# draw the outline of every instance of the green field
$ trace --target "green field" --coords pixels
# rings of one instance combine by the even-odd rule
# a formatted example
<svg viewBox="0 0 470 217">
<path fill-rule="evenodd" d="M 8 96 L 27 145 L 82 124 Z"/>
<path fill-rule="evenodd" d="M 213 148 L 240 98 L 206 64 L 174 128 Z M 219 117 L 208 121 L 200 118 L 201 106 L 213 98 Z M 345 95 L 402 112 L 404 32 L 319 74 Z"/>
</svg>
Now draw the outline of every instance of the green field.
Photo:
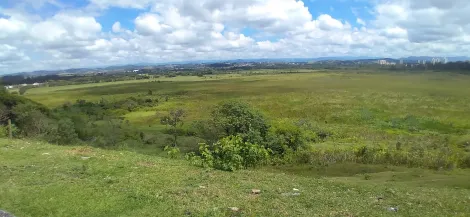
<svg viewBox="0 0 470 217">
<path fill-rule="evenodd" d="M 182 108 L 187 111 L 186 127 L 193 121 L 207 118 L 212 107 L 221 101 L 229 99 L 237 99 L 247 102 L 263 112 L 270 120 L 288 119 L 297 121 L 304 120 L 314 123 L 317 127 L 335 133 L 328 142 L 339 144 L 384 144 L 393 145 L 398 142 L 416 145 L 437 145 L 442 142 L 455 143 L 469 138 L 470 120 L 470 76 L 447 74 L 426 74 L 356 73 L 352 71 L 345 73 L 325 73 L 312 71 L 311 73 L 258 75 L 234 74 L 205 77 L 193 77 L 159 78 L 152 80 L 146 80 L 39 88 L 28 90 L 26 97 L 53 108 L 67 102 L 74 102 L 78 99 L 97 101 L 102 98 L 111 100 L 134 96 L 145 95 L 151 89 L 155 95 L 169 96 L 169 101 L 152 108 L 146 108 L 126 114 L 124 117 L 137 127 L 150 131 L 163 129 L 156 114 L 163 114 L 174 108 Z"/>
<path fill-rule="evenodd" d="M 352 70 L 342 72 L 305 70 L 300 73 L 282 73 L 278 70 L 261 70 L 201 77 L 190 76 L 164 77 L 141 80 L 36 88 L 27 90 L 25 96 L 52 109 L 81 100 L 97 102 L 104 98 L 107 102 L 133 98 L 144 99 L 150 96 L 159 99 L 158 103 L 131 110 L 119 107 L 113 107 L 129 124 L 125 124 L 143 137 L 153 136 L 156 140 L 149 143 L 141 137 L 142 143 L 124 142 L 97 147 L 92 141 L 80 141 L 78 146 L 64 146 L 52 145 L 29 138 L 24 140 L 0 140 L 0 209 L 9 211 L 18 216 L 433 216 L 468 216 L 470 199 L 470 76 L 441 73 L 417 73 L 363 72 Z M 178 139 L 178 146 L 183 153 L 196 150 L 203 139 L 191 133 L 197 120 L 209 120 L 213 107 L 225 100 L 236 100 L 245 102 L 261 112 L 271 124 L 295 123 L 325 138 L 311 140 L 301 149 L 277 159 L 283 161 L 248 170 L 225 172 L 197 167 L 180 158 L 170 159 L 162 149 L 168 144 L 167 126 L 160 124 L 160 117 L 173 109 L 182 108 L 188 114 L 184 118 L 183 133 Z M 105 119 L 98 119 L 94 130 L 99 130 Z M 250 189 L 260 189 L 262 194 L 252 195 Z M 239 207 L 237 212 L 230 211 L 228 207 Z M 398 212 L 390 211 L 390 207 L 398 207 Z"/>
<path fill-rule="evenodd" d="M 173 160 L 126 151 L 113 151 L 81 146 L 69 146 L 65 147 L 26 140 L 0 140 L 0 209 L 9 211 L 17 216 L 28 217 L 46 216 L 50 217 L 81 216 L 270 216 L 467 216 L 470 211 L 470 187 L 468 170 L 434 171 L 385 166 L 349 165 L 337 165 L 330 168 L 299 168 L 295 167 L 267 168 L 230 172 L 203 169 L 191 166 L 185 161 Z M 250 194 L 252 189 L 260 189 L 262 194 L 256 195 Z M 229 207 L 239 207 L 239 212 L 230 211 Z M 397 212 L 388 211 L 392 207 L 398 208 Z M 293 187 L 300 191 L 293 191 Z"/>
</svg>

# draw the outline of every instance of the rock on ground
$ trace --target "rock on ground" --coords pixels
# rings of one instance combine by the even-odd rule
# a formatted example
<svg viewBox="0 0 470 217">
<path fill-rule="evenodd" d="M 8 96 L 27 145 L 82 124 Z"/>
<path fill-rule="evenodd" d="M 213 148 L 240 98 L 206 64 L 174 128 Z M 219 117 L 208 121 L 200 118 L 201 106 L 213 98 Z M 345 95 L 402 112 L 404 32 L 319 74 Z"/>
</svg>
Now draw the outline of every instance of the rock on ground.
<svg viewBox="0 0 470 217">
<path fill-rule="evenodd" d="M 15 217 L 13 215 L 5 211 L 1 210 L 0 211 L 0 217 Z"/>
</svg>

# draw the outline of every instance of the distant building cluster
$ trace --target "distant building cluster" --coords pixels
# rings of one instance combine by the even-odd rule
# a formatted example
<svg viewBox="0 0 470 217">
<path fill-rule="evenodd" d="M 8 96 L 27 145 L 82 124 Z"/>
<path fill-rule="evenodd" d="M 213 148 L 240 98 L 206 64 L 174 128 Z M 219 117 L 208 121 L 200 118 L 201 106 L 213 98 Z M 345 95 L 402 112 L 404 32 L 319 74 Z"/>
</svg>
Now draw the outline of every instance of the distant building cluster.
<svg viewBox="0 0 470 217">
<path fill-rule="evenodd" d="M 448 59 L 445 57 L 443 58 L 433 58 L 431 61 L 431 62 L 434 66 L 435 64 L 440 63 L 446 64 L 448 63 Z"/>
<path fill-rule="evenodd" d="M 45 84 L 43 83 L 36 83 L 38 82 L 31 84 L 27 84 L 13 85 L 4 86 L 5 89 L 13 89 L 23 87 L 30 86 L 37 87 L 42 86 Z"/>
<path fill-rule="evenodd" d="M 381 65 L 396 65 L 396 63 L 394 62 L 389 62 L 385 60 L 378 60 L 378 64 Z"/>
</svg>

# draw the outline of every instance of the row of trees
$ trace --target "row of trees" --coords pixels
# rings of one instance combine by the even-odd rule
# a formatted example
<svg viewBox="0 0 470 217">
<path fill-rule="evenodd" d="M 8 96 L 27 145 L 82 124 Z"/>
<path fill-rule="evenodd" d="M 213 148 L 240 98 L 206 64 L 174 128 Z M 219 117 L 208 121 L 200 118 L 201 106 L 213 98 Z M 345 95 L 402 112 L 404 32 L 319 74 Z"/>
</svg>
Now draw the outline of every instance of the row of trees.
<svg viewBox="0 0 470 217">
<path fill-rule="evenodd" d="M 45 140 L 52 143 L 63 144 L 71 144 L 84 142 L 101 147 L 112 147 L 127 144 L 135 144 L 152 143 L 152 138 L 137 130 L 126 121 L 121 118 L 122 114 L 141 108 L 157 106 L 160 102 L 168 99 L 167 97 L 155 95 L 148 95 L 144 97 L 131 97 L 120 100 L 110 101 L 103 99 L 98 102 L 91 102 L 84 100 L 78 100 L 74 103 L 67 103 L 57 108 L 51 110 L 44 106 L 18 95 L 11 94 L 4 90 L 0 90 L 0 112 L 1 136 L 5 136 L 9 132 L 6 128 L 9 119 L 11 120 L 14 137 L 19 138 L 25 137 Z"/>
</svg>

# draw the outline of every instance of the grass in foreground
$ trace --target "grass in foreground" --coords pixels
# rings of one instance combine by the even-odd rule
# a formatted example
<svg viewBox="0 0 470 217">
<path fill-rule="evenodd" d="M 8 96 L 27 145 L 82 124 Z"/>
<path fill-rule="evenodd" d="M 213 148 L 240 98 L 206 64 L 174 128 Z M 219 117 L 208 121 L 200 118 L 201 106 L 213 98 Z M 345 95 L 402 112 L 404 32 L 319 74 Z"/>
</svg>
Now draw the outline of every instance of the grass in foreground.
<svg viewBox="0 0 470 217">
<path fill-rule="evenodd" d="M 139 154 L 133 152 L 104 150 L 87 147 L 63 147 L 22 140 L 0 140 L 0 209 L 6 210 L 18 216 L 173 216 L 371 216 L 466 216 L 470 211 L 470 187 L 465 180 L 469 177 L 470 171 L 437 172 L 424 170 L 360 165 L 339 165 L 328 168 L 314 168 L 286 167 L 241 171 L 231 173 L 204 169 L 189 166 L 187 162 Z M 300 190 L 300 196 L 289 195 L 294 187 Z M 261 195 L 251 195 L 251 189 L 261 189 Z M 238 207 L 241 211 L 234 213 L 227 207 Z M 389 211 L 389 207 L 398 207 L 398 212 Z M 380 196 L 384 200 L 376 200 Z"/>
</svg>

